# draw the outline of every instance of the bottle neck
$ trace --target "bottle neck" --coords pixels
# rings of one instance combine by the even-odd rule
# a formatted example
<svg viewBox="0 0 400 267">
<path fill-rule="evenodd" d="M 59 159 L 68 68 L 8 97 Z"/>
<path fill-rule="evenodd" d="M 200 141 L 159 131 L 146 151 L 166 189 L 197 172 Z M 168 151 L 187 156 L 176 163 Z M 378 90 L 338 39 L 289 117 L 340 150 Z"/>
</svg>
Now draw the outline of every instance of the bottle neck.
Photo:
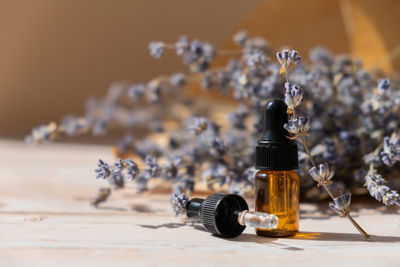
<svg viewBox="0 0 400 267">
<path fill-rule="evenodd" d="M 186 210 L 186 213 L 188 217 L 200 217 L 201 215 L 201 210 L 202 204 L 204 200 L 202 199 L 197 198 L 193 198 L 188 202 Z"/>
<path fill-rule="evenodd" d="M 258 170 L 256 173 L 256 175 L 263 175 L 278 174 L 282 174 L 286 173 L 286 174 L 290 173 L 288 174 L 294 173 L 292 174 L 297 174 L 295 170 Z"/>
</svg>

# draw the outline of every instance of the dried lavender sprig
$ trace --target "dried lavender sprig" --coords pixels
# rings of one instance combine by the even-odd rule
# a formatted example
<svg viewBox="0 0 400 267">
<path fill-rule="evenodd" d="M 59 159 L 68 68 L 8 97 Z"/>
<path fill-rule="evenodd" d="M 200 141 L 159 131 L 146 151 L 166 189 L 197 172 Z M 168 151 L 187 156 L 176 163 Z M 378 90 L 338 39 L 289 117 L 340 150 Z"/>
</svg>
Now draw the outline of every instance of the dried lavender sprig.
<svg viewBox="0 0 400 267">
<path fill-rule="evenodd" d="M 400 195 L 396 191 L 392 190 L 387 186 L 385 184 L 387 183 L 385 179 L 379 174 L 377 172 L 375 169 L 371 169 L 373 170 L 369 170 L 365 178 L 367 188 L 371 196 L 375 198 L 376 200 L 381 201 L 386 205 L 388 206 L 395 205 L 393 204 L 400 206 Z"/>
<path fill-rule="evenodd" d="M 357 150 L 375 145 L 376 136 L 398 128 L 400 95 L 396 90 L 391 90 L 381 81 L 376 88 L 372 74 L 363 69 L 357 61 L 347 57 L 339 56 L 334 56 L 325 49 L 318 48 L 311 51 L 311 65 L 293 70 L 291 79 L 302 88 L 312 89 L 306 91 L 308 97 L 304 101 L 313 113 L 313 123 L 309 125 L 313 130 L 313 136 L 308 139 L 323 140 L 321 144 L 310 148 L 312 154 L 316 161 L 321 162 L 327 161 L 332 166 L 339 166 L 343 164 L 343 168 L 339 168 L 336 177 L 348 181 L 347 173 L 352 173 L 358 168 L 361 152 Z M 279 75 L 279 68 L 273 63 L 268 63 L 257 69 L 248 68 L 245 59 L 247 54 L 255 50 L 265 51 L 265 41 L 258 38 L 250 39 L 247 35 L 239 46 L 243 48 L 243 57 L 239 59 L 234 59 L 225 67 L 208 70 L 205 74 L 189 76 L 188 81 L 201 80 L 203 76 L 210 86 L 217 86 L 223 92 L 228 93 L 232 89 L 235 98 L 241 101 L 250 101 L 256 108 L 266 97 L 277 96 L 277 88 L 282 82 Z M 179 144 L 175 145 L 174 152 L 183 153 L 198 164 L 194 168 L 196 172 L 210 161 L 215 160 L 215 155 L 210 158 L 210 153 L 205 153 L 193 150 L 186 152 L 187 140 L 179 140 Z M 253 149 L 236 148 L 224 157 L 228 162 L 234 161 L 233 165 L 229 164 L 229 172 L 233 174 L 232 181 L 241 176 L 241 161 L 236 161 L 234 157 L 243 158 L 243 154 L 249 154 L 254 153 Z M 159 82 L 148 92 L 145 84 L 144 95 L 138 90 L 137 100 L 130 101 L 140 106 L 136 113 L 145 113 L 140 102 L 149 95 L 156 95 L 163 91 L 164 87 L 169 87 L 169 77 L 153 79 Z M 249 129 L 243 133 L 247 138 L 241 139 L 228 128 L 227 135 L 219 137 L 227 141 L 230 148 L 232 143 L 238 146 L 243 140 L 253 142 L 250 136 L 254 133 Z M 117 87 L 113 92 L 100 101 L 117 105 L 120 111 L 120 100 L 117 96 L 121 93 Z M 375 117 L 370 110 L 361 110 L 363 116 L 359 116 L 361 102 L 366 102 L 368 108 L 370 98 L 372 103 L 373 111 L 379 112 L 379 116 Z M 258 110 L 250 108 L 249 120 L 255 119 L 255 132 L 261 132 L 256 127 L 262 124 L 257 123 Z M 105 122 L 111 117 L 107 115 L 105 120 L 96 121 L 96 132 L 102 132 Z M 140 116 L 133 113 L 128 118 L 133 121 Z M 139 153 L 137 148 L 133 147 L 125 157 L 135 152 Z M 307 183 L 302 183 L 303 193 L 309 189 Z M 367 132 L 371 132 L 370 138 L 359 138 Z M 68 123 L 70 129 L 74 130 L 76 123 Z M 140 156 L 144 159 L 148 153 L 142 151 Z M 305 175 L 304 170 L 300 169 L 301 177 Z M 360 89 L 368 93 L 360 95 Z M 230 138 L 237 140 L 241 142 L 229 141 Z M 121 117 L 116 113 L 115 120 Z M 221 178 L 219 182 L 228 182 Z M 374 93 L 371 98 L 368 92 Z M 348 162 L 348 156 L 353 159 Z M 196 111 L 196 115 L 203 114 Z M 108 122 L 104 126 L 111 126 Z M 157 155 L 168 154 L 164 152 Z M 206 144 L 209 147 L 211 141 Z"/>
<path fill-rule="evenodd" d="M 209 69 L 210 64 L 215 57 L 216 53 L 214 48 L 211 44 L 194 39 L 195 40 L 190 40 L 185 36 L 181 36 L 175 44 L 169 44 L 162 42 L 158 41 L 154 41 L 149 44 L 149 49 L 152 56 L 156 58 L 160 58 L 163 56 L 165 48 L 175 49 L 177 55 L 182 56 L 184 64 L 190 66 L 191 71 L 196 72 L 203 72 Z"/>
<path fill-rule="evenodd" d="M 139 83 L 128 86 L 120 83 L 113 83 L 110 87 L 107 96 L 102 100 L 94 100 L 88 101 L 86 114 L 81 117 L 67 116 L 58 124 L 53 122 L 48 124 L 33 128 L 30 134 L 25 139 L 26 144 L 35 144 L 48 143 L 59 137 L 66 136 L 75 136 L 90 132 L 94 135 L 102 135 L 106 133 L 108 129 L 119 124 L 125 127 L 130 124 L 134 125 L 139 124 L 148 125 L 148 120 L 138 121 L 134 121 L 134 116 L 128 117 L 127 115 L 133 111 L 121 104 L 121 100 L 125 98 L 129 99 L 131 103 L 139 103 L 145 98 L 151 103 L 159 101 L 163 91 L 180 88 L 188 81 L 198 81 L 197 77 L 187 77 L 181 73 L 175 73 L 170 76 L 160 76 L 151 80 L 146 84 Z"/>
<path fill-rule="evenodd" d="M 52 122 L 46 125 L 41 125 L 32 129 L 31 134 L 25 138 L 25 142 L 28 144 L 43 143 L 48 143 L 52 141 L 55 137 L 57 134 L 58 127 L 56 123 Z"/>
<path fill-rule="evenodd" d="M 112 171 L 111 170 L 108 164 L 103 161 L 100 159 L 99 158 L 98 168 L 94 170 L 97 174 L 96 178 L 101 178 L 105 179 L 109 177 L 110 176 Z"/>
<path fill-rule="evenodd" d="M 309 135 L 308 131 L 310 128 L 310 117 L 291 117 L 293 118 L 289 119 L 288 123 L 285 123 L 284 128 L 290 133 L 294 135 L 294 136 L 290 138 L 295 139 L 300 136 L 305 136 Z M 292 112 L 291 108 L 288 112 Z"/>
<path fill-rule="evenodd" d="M 292 50 L 290 51 L 285 49 L 285 50 L 278 52 L 277 52 L 276 56 L 281 66 L 280 73 L 285 73 L 286 82 L 289 82 L 288 70 L 296 67 L 297 65 L 301 60 L 301 58 L 296 50 Z"/>
<path fill-rule="evenodd" d="M 184 194 L 179 195 L 175 193 L 171 195 L 170 199 L 170 203 L 174 211 L 176 216 L 177 216 L 180 214 L 185 214 L 187 205 L 189 201 L 189 198 Z"/>
<path fill-rule="evenodd" d="M 192 122 L 188 125 L 188 129 L 192 134 L 197 135 L 198 135 L 204 132 L 208 127 L 208 122 L 205 118 L 201 117 L 195 117 Z"/>
<path fill-rule="evenodd" d="M 387 186 L 386 187 L 387 182 L 382 175 L 380 175 L 375 167 L 376 161 L 370 161 L 369 166 L 369 170 L 365 177 L 365 184 L 371 196 L 377 200 L 382 201 L 385 205 L 390 206 L 395 204 L 400 206 L 400 195 L 396 191 L 392 190 Z M 386 155 L 382 153 L 387 153 L 385 150 L 385 143 L 387 143 L 389 137 L 385 137 L 383 142 L 377 147 L 373 153 L 374 156 L 378 157 L 380 150 L 382 157 L 383 163 Z M 395 133 L 391 136 L 397 136 Z M 386 151 L 389 149 L 386 146 Z M 381 150 L 383 148 L 383 152 Z"/>
<path fill-rule="evenodd" d="M 294 135 L 293 139 L 298 138 L 305 149 L 308 157 L 311 162 L 313 167 L 310 171 L 312 178 L 318 182 L 318 185 L 322 185 L 334 202 L 329 204 L 329 207 L 342 217 L 347 217 L 359 232 L 363 235 L 366 240 L 370 241 L 370 236 L 354 219 L 350 214 L 350 208 L 351 194 L 349 193 L 334 197 L 327 185 L 330 180 L 333 176 L 326 169 L 327 163 L 321 166 L 320 167 L 320 174 L 315 173 L 317 167 L 306 141 L 306 136 L 308 136 L 309 125 L 310 119 L 302 117 L 297 118 L 294 108 L 288 109 L 288 113 L 291 117 L 288 123 L 284 125 L 284 128 Z M 289 68 L 295 68 L 299 60 L 300 62 L 300 57 L 297 57 L 298 54 L 296 50 L 289 54 L 288 50 L 284 50 L 282 53 L 278 52 L 277 57 L 281 65 L 281 73 L 284 72 L 286 77 L 286 83 L 289 84 L 289 76 L 288 72 Z M 292 97 L 291 101 L 295 102 L 294 96 L 298 98 L 296 94 L 287 94 L 288 98 Z"/>
<path fill-rule="evenodd" d="M 383 141 L 383 151 L 380 153 L 382 161 L 384 164 L 390 167 L 394 165 L 397 161 L 400 161 L 400 137 L 398 137 L 396 133 L 393 133 L 390 137 L 386 136 Z"/>
<path fill-rule="evenodd" d="M 371 241 L 370 236 L 354 219 L 350 214 L 350 198 L 351 194 L 347 197 L 345 196 L 347 195 L 342 195 L 338 197 L 334 197 L 332 193 L 329 189 L 327 185 L 324 183 L 320 184 L 320 183 L 317 184 L 322 185 L 328 194 L 332 199 L 335 203 L 328 206 L 332 209 L 342 217 L 346 217 L 350 220 L 353 225 L 364 237 L 367 241 Z M 313 166 L 313 168 L 316 168 L 316 166 L 304 136 L 300 136 L 301 144 L 302 144 L 306 151 L 307 155 L 311 162 Z M 348 201 L 343 201 L 344 198 L 349 198 L 348 199 Z M 345 206 L 347 205 L 348 207 Z"/>
<path fill-rule="evenodd" d="M 332 184 L 332 181 L 331 180 L 334 175 L 334 171 L 330 170 L 328 163 L 325 162 L 324 164 L 320 164 L 318 168 L 318 170 L 316 167 L 312 167 L 309 171 L 309 173 L 314 180 L 318 183 L 318 186 L 324 185 L 328 185 Z"/>
<path fill-rule="evenodd" d="M 295 110 L 296 108 L 297 107 L 301 105 L 303 101 L 303 90 L 298 86 L 294 84 L 289 84 L 291 83 L 287 82 L 285 84 L 286 91 L 285 96 L 285 103 L 287 104 L 288 108 L 288 110 Z"/>
<path fill-rule="evenodd" d="M 191 175 L 190 170 L 183 174 L 179 174 L 182 169 L 190 167 L 190 164 L 183 163 L 181 157 L 171 157 L 168 164 L 160 165 L 158 164 L 158 160 L 154 157 L 148 155 L 144 160 L 146 165 L 144 168 L 140 168 L 133 160 L 129 159 L 122 160 L 122 159 L 117 160 L 114 164 L 110 165 L 99 159 L 98 168 L 94 170 L 97 174 L 97 178 L 103 178 L 108 180 L 116 189 L 123 188 L 125 183 L 124 184 L 125 177 L 123 172 L 126 171 L 127 178 L 131 180 L 137 180 L 138 185 L 143 186 L 141 183 L 152 178 L 163 176 L 166 180 L 172 180 L 181 175 L 185 176 L 188 183 L 187 185 L 190 186 Z"/>
</svg>

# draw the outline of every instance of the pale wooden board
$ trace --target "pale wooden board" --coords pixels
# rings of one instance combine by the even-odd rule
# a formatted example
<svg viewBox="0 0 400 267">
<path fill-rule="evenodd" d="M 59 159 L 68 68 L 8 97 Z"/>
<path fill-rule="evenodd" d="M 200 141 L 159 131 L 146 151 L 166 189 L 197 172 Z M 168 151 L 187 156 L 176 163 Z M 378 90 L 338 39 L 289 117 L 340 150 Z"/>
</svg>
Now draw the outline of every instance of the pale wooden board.
<svg viewBox="0 0 400 267">
<path fill-rule="evenodd" d="M 353 215 L 372 236 L 374 242 L 365 242 L 348 221 L 326 211 L 326 205 L 301 204 L 301 227 L 302 234 L 293 238 L 258 238 L 250 228 L 240 236 L 229 240 L 217 238 L 202 230 L 200 225 L 192 224 L 181 217 L 175 218 L 168 202 L 169 195 L 149 193 L 137 196 L 132 183 L 127 190 L 116 193 L 98 210 L 89 205 L 90 200 L 100 186 L 107 183 L 95 179 L 93 171 L 98 157 L 108 160 L 113 160 L 110 148 L 105 146 L 61 145 L 26 147 L 21 143 L 2 140 L 0 146 L 0 266 L 166 266 L 170 265 L 205 266 L 240 265 L 247 266 L 348 266 L 352 265 L 377 266 L 399 266 L 400 254 L 400 222 L 399 209 L 386 209 L 380 205 L 364 205 L 357 203 L 353 205 Z M 145 212 L 137 210 L 144 206 Z"/>
</svg>

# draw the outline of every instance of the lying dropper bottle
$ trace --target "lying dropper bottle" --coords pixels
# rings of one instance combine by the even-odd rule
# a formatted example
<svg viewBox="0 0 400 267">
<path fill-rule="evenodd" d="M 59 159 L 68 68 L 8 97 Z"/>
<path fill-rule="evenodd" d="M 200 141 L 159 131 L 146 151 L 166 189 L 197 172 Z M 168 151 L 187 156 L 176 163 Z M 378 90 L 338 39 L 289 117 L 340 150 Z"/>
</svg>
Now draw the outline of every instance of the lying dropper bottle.
<svg viewBox="0 0 400 267">
<path fill-rule="evenodd" d="M 247 226 L 262 229 L 273 229 L 277 227 L 278 223 L 278 218 L 277 216 L 266 213 L 250 211 L 246 202 L 241 196 L 234 194 L 217 193 L 210 196 L 205 199 L 194 198 L 188 201 L 184 204 L 184 208 L 188 217 L 199 218 L 206 230 L 216 235 L 226 238 L 236 237 L 242 233 Z"/>
</svg>

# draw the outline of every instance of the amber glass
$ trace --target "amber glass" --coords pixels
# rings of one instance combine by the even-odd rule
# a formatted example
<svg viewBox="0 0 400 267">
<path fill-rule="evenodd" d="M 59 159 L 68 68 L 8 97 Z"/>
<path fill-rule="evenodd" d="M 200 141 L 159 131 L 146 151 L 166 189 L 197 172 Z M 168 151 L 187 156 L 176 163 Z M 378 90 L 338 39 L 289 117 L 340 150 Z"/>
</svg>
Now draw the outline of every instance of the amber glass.
<svg viewBox="0 0 400 267">
<path fill-rule="evenodd" d="M 263 236 L 289 236 L 294 235 L 298 232 L 299 226 L 299 177 L 295 171 L 257 171 L 255 178 L 255 210 L 258 211 L 276 215 L 279 220 L 278 226 L 274 229 L 269 230 L 263 229 L 257 229 L 256 234 Z"/>
</svg>

